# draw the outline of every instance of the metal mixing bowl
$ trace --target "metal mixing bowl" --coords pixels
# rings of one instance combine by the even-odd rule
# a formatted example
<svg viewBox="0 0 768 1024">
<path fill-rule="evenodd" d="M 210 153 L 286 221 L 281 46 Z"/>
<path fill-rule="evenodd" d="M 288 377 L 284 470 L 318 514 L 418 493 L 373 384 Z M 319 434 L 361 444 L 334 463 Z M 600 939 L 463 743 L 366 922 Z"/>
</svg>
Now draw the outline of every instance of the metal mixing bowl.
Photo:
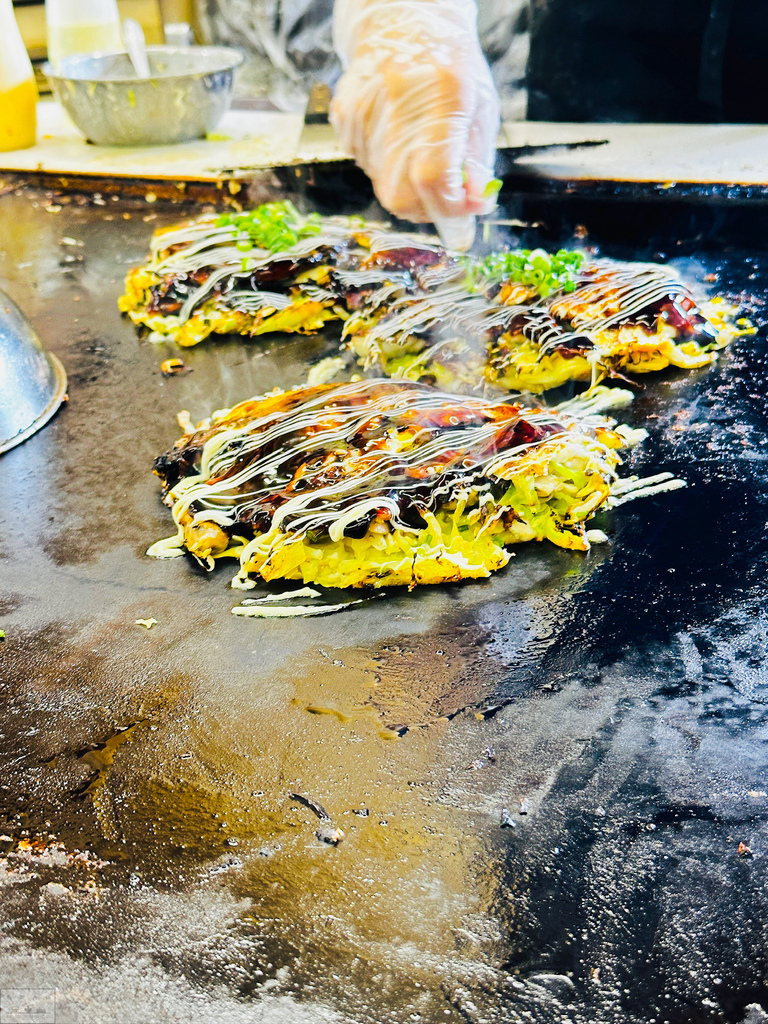
<svg viewBox="0 0 768 1024">
<path fill-rule="evenodd" d="M 243 59 L 239 51 L 226 47 L 185 47 L 154 46 L 146 48 L 152 77 L 148 79 L 138 79 L 126 53 L 96 56 L 86 54 L 67 57 L 54 66 L 47 62 L 43 67 L 55 95 L 87 140 L 100 145 L 139 146 L 176 143 L 201 138 L 216 127 L 231 103 L 234 71 Z"/>
<path fill-rule="evenodd" d="M 67 387 L 67 378 L 63 366 L 56 356 L 45 351 L 33 327 L 15 304 L 4 292 L 0 291 L 0 453 L 16 446 L 40 429 L 55 413 L 64 399 Z"/>
</svg>

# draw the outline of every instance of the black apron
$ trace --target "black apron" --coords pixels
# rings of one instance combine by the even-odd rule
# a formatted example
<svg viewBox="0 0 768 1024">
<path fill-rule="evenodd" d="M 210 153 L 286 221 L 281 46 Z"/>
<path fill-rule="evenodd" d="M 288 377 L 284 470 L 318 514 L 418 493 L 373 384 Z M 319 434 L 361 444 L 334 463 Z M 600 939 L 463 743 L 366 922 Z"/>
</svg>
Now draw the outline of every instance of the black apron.
<svg viewBox="0 0 768 1024">
<path fill-rule="evenodd" d="M 528 78 L 530 119 L 557 121 L 731 122 L 768 122 L 768 0 L 532 0 L 532 31 Z"/>
</svg>

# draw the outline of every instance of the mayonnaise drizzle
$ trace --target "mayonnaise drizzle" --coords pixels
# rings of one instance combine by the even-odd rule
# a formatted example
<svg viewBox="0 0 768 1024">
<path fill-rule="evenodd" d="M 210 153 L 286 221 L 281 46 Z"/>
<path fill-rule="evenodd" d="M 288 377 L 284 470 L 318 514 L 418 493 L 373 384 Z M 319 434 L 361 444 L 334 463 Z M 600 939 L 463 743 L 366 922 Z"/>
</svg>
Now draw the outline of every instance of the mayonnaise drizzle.
<svg viewBox="0 0 768 1024">
<path fill-rule="evenodd" d="M 239 308 L 258 309 L 273 303 L 245 304 L 242 296 L 243 288 L 238 288 L 238 282 L 248 282 L 252 273 L 273 263 L 304 259 L 324 248 L 334 249 L 345 248 L 359 249 L 361 257 L 368 254 L 356 242 L 350 224 L 329 219 L 324 220 L 321 233 L 300 240 L 290 248 L 274 252 L 253 247 L 244 251 L 237 248 L 237 242 L 250 243 L 249 237 L 233 225 L 218 227 L 211 221 L 197 222 L 156 236 L 152 243 L 149 269 L 159 276 L 193 274 L 202 270 L 212 270 L 206 279 L 189 293 L 178 314 L 179 322 L 185 322 L 199 305 L 212 293 L 219 283 L 229 281 L 221 300 L 232 306 L 232 295 L 238 295 Z M 176 246 L 182 246 L 171 253 L 167 251 Z M 252 295 L 258 296 L 260 292 L 250 289 Z"/>
<path fill-rule="evenodd" d="M 655 331 L 654 308 L 665 302 L 678 303 L 692 298 L 687 288 L 667 267 L 654 264 L 624 264 L 602 259 L 587 263 L 576 279 L 576 288 L 573 293 L 556 292 L 545 298 L 537 297 L 527 304 L 505 305 L 487 298 L 488 283 L 480 281 L 471 292 L 465 284 L 448 278 L 448 283 L 430 292 L 406 294 L 394 284 L 371 297 L 346 323 L 343 336 L 362 335 L 368 355 L 368 366 L 374 362 L 382 346 L 405 344 L 409 339 L 426 335 L 430 346 L 452 332 L 479 343 L 501 333 L 520 334 L 536 345 L 542 356 L 560 346 L 572 347 L 580 342 L 599 347 L 601 333 L 628 323 L 641 321 L 648 314 L 648 328 Z M 365 318 L 382 307 L 384 300 L 388 306 L 383 316 L 374 316 L 372 322 L 364 323 Z M 438 266 L 431 280 L 439 283 L 449 270 Z M 420 271 L 420 281 L 424 287 L 432 270 Z M 701 312 L 694 304 L 686 313 L 691 316 Z"/>
<path fill-rule="evenodd" d="M 492 420 L 493 409 L 510 403 L 447 395 L 422 384 L 377 379 L 320 388 L 296 406 L 288 402 L 238 426 L 225 426 L 203 445 L 199 476 L 186 478 L 172 492 L 175 522 L 192 509 L 194 521 L 209 520 L 225 527 L 248 519 L 248 514 L 265 507 L 271 511 L 271 527 L 302 536 L 309 530 L 327 530 L 332 540 L 340 540 L 350 525 L 385 509 L 393 526 L 412 533 L 420 530 L 404 520 L 400 500 L 406 494 L 419 491 L 418 506 L 429 510 L 487 488 L 491 476 L 503 481 L 512 473 L 520 454 L 543 443 L 544 437 L 525 443 L 498 442 L 506 430 L 522 420 L 534 427 L 552 427 L 545 441 L 578 447 L 587 443 L 590 452 L 599 459 L 607 452 L 595 439 L 573 427 L 573 418 L 511 406 L 508 415 Z M 430 412 L 442 412 L 455 410 L 454 423 L 430 424 Z M 300 464 L 308 486 L 285 491 Z M 397 429 L 412 428 L 422 422 L 405 447 L 397 442 Z M 379 444 L 367 446 L 358 436 L 364 427 Z M 282 491 L 285 500 L 275 508 L 269 501 Z M 328 471 L 331 464 L 342 468 L 337 477 Z M 605 479 L 612 478 L 612 470 L 605 464 Z"/>
</svg>

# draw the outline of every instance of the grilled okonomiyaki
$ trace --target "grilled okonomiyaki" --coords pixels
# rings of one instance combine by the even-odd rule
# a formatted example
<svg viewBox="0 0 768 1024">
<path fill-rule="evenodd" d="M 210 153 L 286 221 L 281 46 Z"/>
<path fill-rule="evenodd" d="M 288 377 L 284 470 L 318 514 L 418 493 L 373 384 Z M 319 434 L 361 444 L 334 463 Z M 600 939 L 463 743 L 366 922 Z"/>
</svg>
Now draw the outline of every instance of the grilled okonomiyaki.
<svg viewBox="0 0 768 1024">
<path fill-rule="evenodd" d="M 248 213 L 204 217 L 154 234 L 148 263 L 129 272 L 119 306 L 136 324 L 150 329 L 152 340 L 173 340 L 183 346 L 195 345 L 212 335 L 235 334 L 255 336 L 270 332 L 315 334 L 331 321 L 343 319 L 367 295 L 375 291 L 384 297 L 391 286 L 410 292 L 428 286 L 429 273 L 463 273 L 459 259 L 420 236 L 394 235 L 356 218 L 323 218 L 315 214 L 303 217 L 290 202 L 264 204 Z"/>
<path fill-rule="evenodd" d="M 189 347 L 214 334 L 314 333 L 339 320 L 342 342 L 368 370 L 395 377 L 426 381 L 449 391 L 469 391 L 489 383 L 508 390 L 538 393 L 570 380 L 595 382 L 605 376 L 647 372 L 672 366 L 690 368 L 706 365 L 740 331 L 732 324 L 733 309 L 724 303 L 699 304 L 669 268 L 657 264 L 621 263 L 561 250 L 551 255 L 541 250 L 494 253 L 481 261 L 445 250 L 436 239 L 397 232 L 357 219 L 300 215 L 291 203 L 269 203 L 247 213 L 205 217 L 155 234 L 149 263 L 130 272 L 120 306 L 136 323 L 150 329 L 153 340 L 170 339 Z"/>
<path fill-rule="evenodd" d="M 544 538 L 559 546 L 579 550 L 589 548 L 584 524 L 609 497 L 624 438 L 603 421 L 582 421 L 571 415 L 526 407 L 509 400 L 449 395 L 422 383 L 382 379 L 304 387 L 252 399 L 207 419 L 154 462 L 177 527 L 177 535 L 154 545 L 147 553 L 164 558 L 188 552 L 210 569 L 218 558 L 237 557 L 241 566 L 232 586 L 248 589 L 258 580 L 297 580 L 329 587 L 374 587 L 439 583 L 486 576 L 508 563 L 512 544 Z"/>
<path fill-rule="evenodd" d="M 363 364 L 393 376 L 435 381 L 449 389 L 453 380 L 462 388 L 482 380 L 512 390 L 540 392 L 572 380 L 597 382 L 601 377 L 650 372 L 672 366 L 690 369 L 710 364 L 717 350 L 744 331 L 732 323 L 734 308 L 716 300 L 701 306 L 666 266 L 584 258 L 580 252 L 521 251 L 493 255 L 468 269 L 467 282 L 449 284 L 426 294 L 399 294 L 383 309 L 374 292 L 346 320 L 342 334 Z"/>
</svg>

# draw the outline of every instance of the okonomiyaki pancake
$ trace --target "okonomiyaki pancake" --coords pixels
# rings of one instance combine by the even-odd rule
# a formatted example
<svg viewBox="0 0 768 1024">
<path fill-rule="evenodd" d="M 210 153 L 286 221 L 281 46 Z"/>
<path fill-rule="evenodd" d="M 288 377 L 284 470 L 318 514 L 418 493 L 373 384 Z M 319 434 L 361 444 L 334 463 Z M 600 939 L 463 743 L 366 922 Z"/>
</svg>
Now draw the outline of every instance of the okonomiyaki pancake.
<svg viewBox="0 0 768 1024">
<path fill-rule="evenodd" d="M 126 291 L 118 305 L 136 324 L 149 328 L 152 340 L 170 339 L 185 347 L 196 344 L 213 334 L 234 333 L 252 335 L 274 331 L 312 333 L 320 330 L 327 321 L 339 318 L 336 294 L 326 288 L 331 268 L 343 264 L 357 244 L 352 222 L 301 216 L 289 203 L 267 204 L 247 214 L 202 217 L 180 226 L 155 232 L 148 264 L 132 269 L 126 278 Z"/>
<path fill-rule="evenodd" d="M 609 260 L 585 260 L 564 288 L 562 283 L 533 305 L 519 302 L 513 282 L 503 281 L 497 296 L 515 313 L 503 331 L 491 342 L 488 353 L 487 378 L 511 388 L 539 391 L 569 380 L 597 380 L 605 376 L 644 373 L 675 367 L 691 370 L 712 363 L 717 352 L 742 332 L 732 322 L 734 308 L 723 302 L 698 303 L 690 291 L 668 267 L 654 264 L 620 263 Z"/>
<path fill-rule="evenodd" d="M 585 262 L 582 253 L 561 251 L 553 255 L 526 250 L 494 255 L 468 269 L 466 282 L 439 287 L 430 294 L 398 294 L 381 313 L 376 293 L 366 298 L 359 310 L 347 318 L 342 332 L 347 344 L 366 367 L 376 367 L 388 375 L 433 381 L 450 390 L 487 382 L 515 391 L 541 392 L 570 380 L 595 382 L 605 376 L 643 373 L 673 366 L 690 369 L 710 364 L 717 350 L 745 331 L 732 324 L 734 308 L 721 301 L 698 305 L 688 289 L 665 266 L 597 260 Z"/>
<path fill-rule="evenodd" d="M 154 463 L 178 529 L 175 536 L 153 545 L 148 554 L 167 558 L 187 552 L 211 569 L 218 558 L 237 557 L 241 566 L 232 586 L 248 589 L 258 580 L 288 579 L 331 587 L 374 587 L 439 583 L 486 576 L 508 563 L 514 543 L 546 539 L 561 547 L 585 551 L 589 547 L 584 524 L 608 498 L 624 439 L 602 422 L 589 425 L 570 415 L 525 407 L 516 402 L 445 394 L 425 384 L 382 379 L 304 387 L 248 400 L 201 423 Z"/>
</svg>

